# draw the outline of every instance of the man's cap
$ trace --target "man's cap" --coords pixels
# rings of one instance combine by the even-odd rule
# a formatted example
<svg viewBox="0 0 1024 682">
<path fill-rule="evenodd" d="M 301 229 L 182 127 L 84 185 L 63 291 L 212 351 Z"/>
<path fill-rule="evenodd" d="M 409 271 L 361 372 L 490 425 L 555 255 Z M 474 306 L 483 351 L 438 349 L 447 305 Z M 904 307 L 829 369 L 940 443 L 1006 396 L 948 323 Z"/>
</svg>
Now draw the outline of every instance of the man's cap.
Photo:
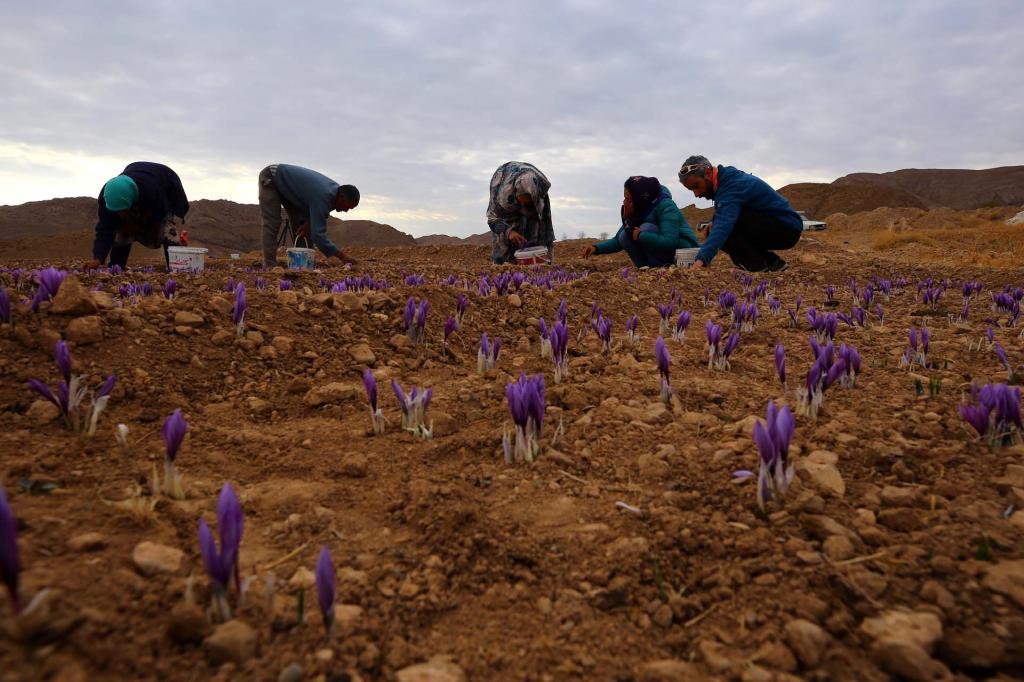
<svg viewBox="0 0 1024 682">
<path fill-rule="evenodd" d="M 115 212 L 126 210 L 132 207 L 138 199 L 139 193 L 138 187 L 133 179 L 125 175 L 120 175 L 107 181 L 103 188 L 104 202 L 108 210 Z"/>
</svg>

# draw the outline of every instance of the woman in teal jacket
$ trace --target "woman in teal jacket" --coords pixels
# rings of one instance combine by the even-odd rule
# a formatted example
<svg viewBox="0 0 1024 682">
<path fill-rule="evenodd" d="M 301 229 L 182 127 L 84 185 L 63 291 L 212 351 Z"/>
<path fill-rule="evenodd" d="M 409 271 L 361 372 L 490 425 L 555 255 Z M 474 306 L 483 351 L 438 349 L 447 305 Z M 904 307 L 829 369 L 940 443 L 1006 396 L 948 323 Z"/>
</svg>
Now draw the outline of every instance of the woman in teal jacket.
<svg viewBox="0 0 1024 682">
<path fill-rule="evenodd" d="M 675 249 L 699 247 L 696 236 L 672 198 L 669 190 L 653 177 L 633 176 L 626 181 L 624 187 L 624 199 L 621 211 L 622 224 L 614 238 L 587 246 L 584 251 L 584 257 L 615 253 L 624 250 L 637 267 L 660 267 L 675 264 Z"/>
</svg>

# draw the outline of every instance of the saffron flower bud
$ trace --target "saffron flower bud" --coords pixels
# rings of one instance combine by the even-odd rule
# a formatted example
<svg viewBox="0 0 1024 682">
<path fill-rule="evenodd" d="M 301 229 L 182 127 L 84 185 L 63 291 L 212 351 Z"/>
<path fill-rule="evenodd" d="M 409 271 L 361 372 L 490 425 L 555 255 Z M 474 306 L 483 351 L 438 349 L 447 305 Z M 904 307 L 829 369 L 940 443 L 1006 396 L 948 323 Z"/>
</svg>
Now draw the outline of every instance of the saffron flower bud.
<svg viewBox="0 0 1024 682">
<path fill-rule="evenodd" d="M 527 377 L 523 371 L 517 381 L 506 384 L 506 396 L 511 416 L 515 425 L 514 440 L 505 445 L 508 440 L 507 433 L 503 438 L 503 446 L 506 450 L 506 461 L 524 461 L 531 462 L 535 460 L 540 451 L 539 440 L 542 431 L 545 412 L 545 385 L 543 373 Z"/>
<path fill-rule="evenodd" d="M 670 382 L 670 356 L 663 337 L 658 335 L 655 344 L 655 357 L 660 377 L 661 395 L 662 400 L 667 406 L 671 405 L 672 392 Z"/>
<path fill-rule="evenodd" d="M 176 469 L 176 458 L 187 432 L 188 425 L 179 407 L 166 419 L 162 428 L 162 435 L 165 445 L 165 454 L 163 488 L 164 494 L 173 499 L 181 500 L 185 498 L 180 477 Z"/>
<path fill-rule="evenodd" d="M 321 547 L 315 570 L 315 579 L 319 606 L 325 629 L 327 639 L 332 639 L 334 631 L 334 609 L 336 598 L 336 576 L 332 556 L 326 544 Z"/>
<path fill-rule="evenodd" d="M 232 319 L 236 327 L 236 332 L 239 337 L 244 336 L 244 319 L 247 306 L 247 296 L 245 284 L 240 282 L 235 287 L 236 298 L 232 313 Z"/>
<path fill-rule="evenodd" d="M 18 553 L 16 520 L 8 502 L 2 483 L 0 483 L 0 579 L 6 587 L 10 597 L 14 613 L 19 614 L 21 610 L 19 587 L 21 567 Z"/>
</svg>

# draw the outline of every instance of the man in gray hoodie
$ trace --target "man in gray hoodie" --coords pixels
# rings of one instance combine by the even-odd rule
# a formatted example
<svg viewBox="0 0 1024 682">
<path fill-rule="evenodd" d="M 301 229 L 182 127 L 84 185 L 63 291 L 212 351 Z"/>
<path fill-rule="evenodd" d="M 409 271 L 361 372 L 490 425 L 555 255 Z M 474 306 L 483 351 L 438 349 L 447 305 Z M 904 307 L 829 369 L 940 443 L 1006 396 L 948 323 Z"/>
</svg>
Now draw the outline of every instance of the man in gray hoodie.
<svg viewBox="0 0 1024 682">
<path fill-rule="evenodd" d="M 273 267 L 277 264 L 276 255 L 282 220 L 282 206 L 295 230 L 295 237 L 308 237 L 327 258 L 336 258 L 343 263 L 355 264 L 355 260 L 345 255 L 329 238 L 327 232 L 327 219 L 332 211 L 346 212 L 358 205 L 360 198 L 359 190 L 351 185 L 341 185 L 318 172 L 299 166 L 287 164 L 275 164 L 264 168 L 259 175 L 259 198 L 262 220 L 262 248 L 265 267 Z"/>
</svg>

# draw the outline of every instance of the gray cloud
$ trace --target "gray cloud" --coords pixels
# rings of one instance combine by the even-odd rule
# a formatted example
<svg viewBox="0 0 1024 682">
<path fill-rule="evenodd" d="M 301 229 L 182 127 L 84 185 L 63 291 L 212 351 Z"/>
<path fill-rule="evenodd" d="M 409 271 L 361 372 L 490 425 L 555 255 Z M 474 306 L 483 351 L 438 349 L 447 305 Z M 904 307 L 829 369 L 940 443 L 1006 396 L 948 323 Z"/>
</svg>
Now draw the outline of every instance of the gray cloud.
<svg viewBox="0 0 1024 682">
<path fill-rule="evenodd" d="M 265 163 L 298 162 L 360 186 L 368 200 L 352 217 L 384 220 L 415 234 L 443 231 L 462 235 L 483 231 L 487 181 L 495 166 L 512 158 L 536 162 L 551 179 L 557 233 L 597 232 L 614 227 L 624 177 L 638 173 L 662 177 L 682 205 L 693 199 L 673 178 L 683 157 L 696 152 L 756 173 L 777 184 L 800 179 L 828 180 L 851 171 L 925 167 L 980 167 L 1021 163 L 1024 156 L 1024 96 L 1018 91 L 1024 62 L 1024 6 L 1016 0 L 991 0 L 981 3 L 929 0 L 806 3 L 786 0 L 685 4 L 656 0 L 634 4 L 577 0 L 492 5 L 384 0 L 373 3 L 137 2 L 19 4 L 5 8 L 0 100 L 0 203 L 98 191 L 100 184 L 131 159 L 161 160 L 181 170 L 190 196 L 255 202 L 255 175 Z"/>
</svg>

